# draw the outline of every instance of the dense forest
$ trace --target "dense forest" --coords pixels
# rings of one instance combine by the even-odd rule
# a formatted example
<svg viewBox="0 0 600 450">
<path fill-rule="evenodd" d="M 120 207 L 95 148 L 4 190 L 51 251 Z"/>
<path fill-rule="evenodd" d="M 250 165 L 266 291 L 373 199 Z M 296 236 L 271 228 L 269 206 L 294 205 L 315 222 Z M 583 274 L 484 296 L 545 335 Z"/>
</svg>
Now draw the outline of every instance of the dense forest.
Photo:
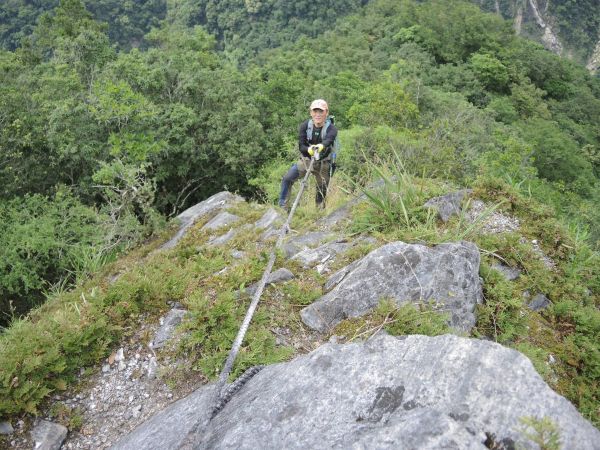
<svg viewBox="0 0 600 450">
<path fill-rule="evenodd" d="M 594 243 L 600 238 L 598 213 L 600 162 L 600 82 L 579 66 L 513 34 L 511 24 L 465 1 L 425 2 L 380 0 L 364 5 L 357 1 L 342 0 L 322 9 L 319 2 L 294 3 L 283 1 L 236 4 L 176 2 L 159 26 L 143 36 L 147 49 L 117 50 L 114 44 L 155 22 L 162 11 L 155 1 L 137 5 L 133 29 L 112 35 L 79 0 L 62 0 L 55 10 L 43 15 L 15 50 L 0 50 L 0 203 L 2 235 L 0 277 L 2 323 L 41 302 L 49 291 L 69 284 L 161 226 L 165 219 L 220 189 L 230 189 L 255 198 L 265 195 L 264 183 L 292 149 L 296 124 L 304 117 L 308 99 L 319 96 L 329 99 L 343 133 L 346 174 L 359 180 L 361 155 L 386 153 L 389 143 L 406 155 L 411 169 L 466 184 L 483 173 L 522 185 L 588 233 Z M 260 18 L 264 9 L 272 23 L 261 32 L 245 19 L 250 12 Z M 94 4 L 95 14 L 113 14 L 109 1 Z M 206 23 L 206 28 L 188 25 L 198 19 Z M 295 24 L 285 39 L 279 39 L 290 24 Z M 362 7 L 360 14 L 342 15 Z M 190 11 L 202 12 L 196 20 Z M 21 13 L 25 21 L 31 10 Z"/>
<path fill-rule="evenodd" d="M 250 53 L 292 42 L 300 35 L 314 37 L 322 32 L 324 22 L 329 28 L 339 18 L 356 11 L 370 0 L 339 0 L 325 5 L 320 2 L 269 0 L 229 0 L 225 1 L 203 0 L 133 0 L 122 2 L 112 0 L 82 1 L 95 20 L 106 24 L 106 31 L 111 41 L 121 49 L 146 48 L 148 43 L 143 36 L 164 19 L 188 26 L 201 25 L 211 34 L 217 37 L 220 48 L 225 48 L 239 58 L 247 57 Z M 533 12 L 534 8 L 553 28 L 566 50 L 564 55 L 579 62 L 584 62 L 590 56 L 600 37 L 600 10 L 595 0 L 471 0 L 486 11 L 495 13 L 513 22 L 522 35 L 540 41 L 545 30 Z M 0 4 L 0 46 L 13 50 L 20 46 L 22 39 L 30 35 L 40 17 L 51 11 L 59 4 L 59 0 L 38 1 L 8 0 Z"/>
<path fill-rule="evenodd" d="M 128 49 L 142 45 L 144 36 L 151 28 L 159 25 L 161 20 L 165 18 L 167 7 L 165 0 L 130 0 L 126 1 L 108 0 L 85 0 L 83 4 L 95 20 L 106 24 L 106 31 L 111 41 L 123 49 Z M 59 0 L 30 1 L 26 0 L 7 0 L 0 3 L 0 45 L 6 49 L 13 50 L 20 46 L 23 39 L 31 35 L 35 28 L 38 21 L 52 12 L 59 4 Z"/>
</svg>

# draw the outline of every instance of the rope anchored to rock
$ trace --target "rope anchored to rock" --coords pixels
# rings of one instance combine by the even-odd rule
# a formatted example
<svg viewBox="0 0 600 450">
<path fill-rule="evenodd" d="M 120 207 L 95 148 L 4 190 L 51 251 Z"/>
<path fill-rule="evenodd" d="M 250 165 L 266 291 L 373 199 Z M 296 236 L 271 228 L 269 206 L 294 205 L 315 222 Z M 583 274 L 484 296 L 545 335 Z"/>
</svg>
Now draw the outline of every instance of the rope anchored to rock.
<svg viewBox="0 0 600 450">
<path fill-rule="evenodd" d="M 277 250 L 282 246 L 284 238 L 290 229 L 290 224 L 306 186 L 308 178 L 312 171 L 315 159 L 311 157 L 311 162 L 303 179 L 298 193 L 288 215 L 286 222 L 281 227 L 277 241 L 271 253 L 265 270 L 254 294 L 252 301 L 232 346 L 214 389 L 214 398 L 209 406 L 208 415 L 200 419 L 188 434 L 180 446 L 181 450 L 193 449 L 197 448 L 197 442 L 203 435 L 210 422 L 225 406 L 233 396 L 237 392 L 255 375 L 265 366 L 251 367 L 233 383 L 229 387 L 225 386 L 246 333 L 275 263 Z"/>
<path fill-rule="evenodd" d="M 224 405 L 222 401 L 226 394 L 225 389 L 225 385 L 228 379 L 247 330 L 257 307 L 274 265 L 276 258 L 277 249 L 281 248 L 284 239 L 290 228 L 290 224 L 301 197 L 305 189 L 308 178 L 312 171 L 315 159 L 311 158 L 310 164 L 303 179 L 298 193 L 293 204 L 286 221 L 282 226 L 279 233 L 278 239 L 270 255 L 267 265 L 260 281 L 254 294 L 253 299 L 247 311 L 246 315 L 235 339 L 224 366 L 220 374 L 216 389 L 216 397 L 211 414 L 211 418 L 217 414 Z"/>
</svg>

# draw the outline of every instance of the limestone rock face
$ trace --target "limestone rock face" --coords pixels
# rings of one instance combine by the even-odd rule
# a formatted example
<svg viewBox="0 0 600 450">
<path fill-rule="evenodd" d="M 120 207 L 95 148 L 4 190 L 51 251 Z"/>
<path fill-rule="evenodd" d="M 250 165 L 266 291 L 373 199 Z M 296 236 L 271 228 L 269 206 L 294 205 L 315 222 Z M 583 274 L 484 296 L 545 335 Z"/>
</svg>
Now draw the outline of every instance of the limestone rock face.
<svg viewBox="0 0 600 450">
<path fill-rule="evenodd" d="M 424 205 L 425 207 L 435 209 L 437 212 L 440 219 L 445 223 L 454 215 L 459 215 L 461 211 L 462 200 L 473 191 L 465 189 L 442 196 L 433 198 L 427 201 Z"/>
<path fill-rule="evenodd" d="M 175 309 L 170 310 L 163 320 L 161 326 L 157 332 L 152 342 L 152 347 L 155 349 L 162 348 L 165 344 L 173 335 L 177 326 L 181 323 L 187 312 L 186 310 L 177 308 L 173 308 Z"/>
<path fill-rule="evenodd" d="M 238 196 L 226 191 L 224 191 L 214 195 L 203 201 L 189 208 L 177 216 L 181 223 L 180 228 L 174 237 L 162 246 L 161 249 L 166 249 L 174 247 L 187 231 L 197 220 L 223 208 L 236 203 L 244 201 L 242 197 Z"/>
<path fill-rule="evenodd" d="M 283 248 L 287 258 L 290 258 L 304 250 L 318 246 L 334 236 L 332 233 L 316 231 L 318 232 L 310 232 L 290 239 L 284 244 Z"/>
<path fill-rule="evenodd" d="M 518 352 L 491 342 L 448 335 L 433 337 L 415 335 L 398 338 L 381 334 L 364 343 L 346 344 L 326 344 L 313 352 L 287 363 L 268 366 L 248 381 L 213 420 L 202 427 L 191 447 L 199 449 L 322 449 L 326 448 L 485 449 L 486 436 L 494 434 L 496 442 L 528 449 L 539 448 L 519 431 L 523 417 L 550 418 L 558 429 L 563 447 L 590 450 L 600 448 L 600 432 L 582 417 L 571 403 L 551 390 L 537 373 L 528 359 Z M 213 386 L 207 386 L 181 400 L 140 426 L 116 445 L 114 449 L 177 449 L 198 422 L 206 418 L 213 393 Z"/>
<path fill-rule="evenodd" d="M 59 450 L 67 435 L 68 429 L 62 425 L 43 420 L 40 420 L 38 424 L 35 426 L 31 432 L 32 437 L 35 443 L 35 450 Z"/>
<path fill-rule="evenodd" d="M 202 227 L 202 229 L 213 230 L 228 226 L 240 220 L 239 217 L 226 211 L 222 211 Z"/>
<path fill-rule="evenodd" d="M 593 74 L 597 73 L 600 68 L 600 36 L 599 34 L 599 38 L 595 47 L 594 51 L 590 57 L 588 61 L 586 66 L 588 70 L 590 70 Z"/>
<path fill-rule="evenodd" d="M 475 325 L 474 307 L 483 300 L 481 283 L 479 277 L 479 251 L 473 243 L 464 242 L 443 244 L 430 248 L 423 245 L 394 242 L 375 250 L 357 262 L 330 277 L 339 284 L 324 296 L 301 311 L 301 317 L 305 324 L 314 329 L 324 333 L 346 318 L 361 316 L 373 310 L 383 298 L 393 298 L 399 305 L 411 301 L 427 301 L 432 300 L 443 310 L 451 313 L 451 325 L 459 330 L 468 331 Z M 333 283 L 326 284 L 330 289 Z"/>
</svg>

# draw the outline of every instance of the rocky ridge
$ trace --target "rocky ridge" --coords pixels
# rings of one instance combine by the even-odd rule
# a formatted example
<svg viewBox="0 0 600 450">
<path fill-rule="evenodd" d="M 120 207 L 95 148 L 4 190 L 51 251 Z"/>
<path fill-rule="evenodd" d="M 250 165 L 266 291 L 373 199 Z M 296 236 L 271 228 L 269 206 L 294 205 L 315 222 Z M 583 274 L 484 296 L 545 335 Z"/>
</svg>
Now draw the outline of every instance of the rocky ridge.
<svg viewBox="0 0 600 450">
<path fill-rule="evenodd" d="M 156 353 L 171 338 L 175 325 L 186 315 L 179 305 L 173 304 L 173 310 L 162 319 L 162 328 L 157 324 L 145 325 L 145 332 L 155 333 L 154 348 L 133 344 L 111 356 L 101 371 L 89 380 L 89 387 L 76 395 L 54 399 L 82 410 L 83 426 L 79 433 L 70 433 L 62 448 L 106 448 L 118 441 L 117 449 L 129 438 L 119 441 L 129 430 L 149 419 L 148 424 L 153 424 L 152 415 L 162 410 L 172 401 L 191 392 L 195 385 L 206 383 L 203 379 L 190 380 L 188 384 L 173 392 L 157 375 L 160 363 L 163 371 L 176 361 L 157 361 Z M 242 227 L 254 227 L 260 241 L 268 247 L 282 218 L 274 209 L 268 210 L 255 224 L 237 225 L 237 219 L 226 209 L 244 200 L 225 192 L 215 195 L 181 214 L 182 227 L 173 239 L 164 245 L 163 249 L 173 248 L 195 221 L 202 219 L 207 223 L 203 227 L 215 232 L 206 245 L 222 245 L 228 241 L 224 236 L 235 235 Z M 336 227 L 348 220 L 351 214 L 351 207 L 342 207 L 320 221 L 320 230 L 290 237 L 283 249 L 288 260 L 299 262 L 306 270 L 315 270 L 320 273 L 330 273 L 329 264 L 362 241 L 371 239 L 362 237 L 346 240 Z M 426 300 L 433 297 L 440 299 L 440 294 L 424 294 L 421 274 L 443 274 L 438 262 L 425 264 L 425 270 L 418 269 L 424 255 L 417 253 L 409 258 L 405 256 L 396 269 L 393 262 L 380 264 L 380 271 L 392 270 L 399 280 L 417 280 L 419 288 L 409 286 L 408 294 L 399 294 L 399 299 Z M 453 282 L 469 279 L 469 283 L 456 286 L 472 293 L 457 295 L 450 290 L 442 306 L 454 302 L 456 311 L 472 316 L 475 305 L 481 302 L 481 288 L 477 274 L 479 261 L 476 247 L 468 243 L 459 243 L 457 247 L 467 249 L 471 254 L 471 275 L 451 275 Z M 357 285 L 377 277 L 377 271 L 369 257 L 387 247 L 385 246 L 333 274 L 324 285 L 325 291 L 331 291 L 306 309 L 309 310 L 331 298 L 331 292 L 340 292 L 345 283 L 357 283 L 360 264 L 367 269 L 365 279 Z M 463 442 L 478 448 L 469 436 L 453 422 L 452 413 L 433 410 L 405 417 L 399 422 L 422 426 L 425 422 L 419 421 L 436 419 L 442 424 L 438 434 L 447 437 L 436 443 L 451 442 L 460 436 Z M 479 203 L 466 214 L 473 221 L 482 220 L 484 232 L 495 233 L 518 230 L 518 221 L 498 213 L 484 215 L 485 205 Z M 368 307 L 362 306 L 364 313 L 375 307 L 379 298 L 397 295 L 397 287 L 375 291 Z M 474 322 L 474 318 L 462 320 L 451 310 L 452 324 L 466 332 Z M 448 196 L 453 214 L 460 214 L 465 194 Z M 393 242 L 392 249 L 403 248 L 404 252 L 429 251 L 425 246 Z M 351 287 L 338 297 L 352 303 L 361 303 L 363 295 L 356 295 L 356 301 L 350 301 L 353 294 L 364 292 Z M 192 393 L 183 403 L 207 397 L 210 386 Z M 368 439 L 383 439 L 391 433 L 397 440 L 397 432 L 379 430 Z M 13 440 L 14 448 L 30 448 L 31 440 L 23 438 Z M 271 282 L 284 282 L 295 276 L 292 272 L 281 269 L 282 274 Z M 290 340 L 289 330 L 272 330 L 282 342 Z M 326 332 L 330 327 L 314 326 L 303 312 L 304 323 L 320 332 Z M 447 266 L 453 268 L 458 265 L 453 259 L 454 247 L 445 258 Z M 305 348 L 309 349 L 320 345 L 320 338 L 315 334 Z M 213 440 L 204 442 L 208 448 L 219 448 L 229 446 Z M 448 210 L 442 197 L 428 206 Z M 511 434 L 501 428 L 486 430 L 497 436 Z M 140 437 L 141 430 L 148 429 L 148 425 L 141 425 L 132 435 Z M 357 443 L 364 442 L 358 433 L 355 437 Z M 223 221 L 217 227 L 206 226 L 219 221 Z M 339 320 L 352 315 L 344 312 Z M 483 435 L 480 429 L 478 443 Z M 164 417 L 164 413 L 158 413 L 157 417 Z M 157 430 L 149 435 L 156 437 Z M 391 256 L 400 254 L 394 250 Z M 142 446 L 137 448 L 159 448 Z M 414 448 L 436 448 L 423 446 Z"/>
</svg>

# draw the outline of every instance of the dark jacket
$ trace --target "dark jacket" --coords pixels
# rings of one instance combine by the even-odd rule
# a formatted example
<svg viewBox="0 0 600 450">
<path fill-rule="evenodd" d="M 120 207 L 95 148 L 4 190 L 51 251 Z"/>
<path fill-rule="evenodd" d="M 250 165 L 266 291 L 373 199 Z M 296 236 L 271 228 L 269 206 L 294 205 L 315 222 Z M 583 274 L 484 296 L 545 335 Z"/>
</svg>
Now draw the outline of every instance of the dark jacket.
<svg viewBox="0 0 600 450">
<path fill-rule="evenodd" d="M 299 128 L 299 150 L 303 157 L 311 158 L 308 152 L 308 146 L 322 143 L 324 147 L 324 150 L 321 154 L 321 159 L 324 159 L 328 157 L 332 151 L 334 142 L 337 136 L 338 130 L 332 122 L 327 129 L 326 137 L 321 136 L 320 132 L 322 128 L 313 127 L 313 136 L 309 138 L 307 135 L 307 129 L 310 118 L 302 123 Z"/>
</svg>

